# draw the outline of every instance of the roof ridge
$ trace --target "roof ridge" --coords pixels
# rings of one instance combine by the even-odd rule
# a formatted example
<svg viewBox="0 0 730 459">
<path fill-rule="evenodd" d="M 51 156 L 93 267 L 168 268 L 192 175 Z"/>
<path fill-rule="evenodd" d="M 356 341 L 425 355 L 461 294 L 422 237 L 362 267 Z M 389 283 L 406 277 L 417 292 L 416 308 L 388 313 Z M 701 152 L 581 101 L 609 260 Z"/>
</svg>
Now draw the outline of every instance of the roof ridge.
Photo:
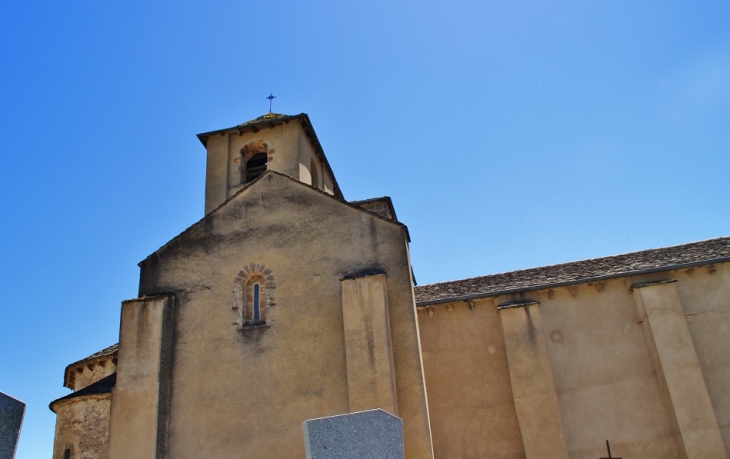
<svg viewBox="0 0 730 459">
<path fill-rule="evenodd" d="M 200 219 L 189 226 L 146 257 L 137 264 L 139 266 L 154 255 L 160 252 L 174 242 L 210 217 L 228 205 L 236 198 L 254 185 L 268 176 L 277 176 L 288 180 L 293 183 L 315 192 L 323 196 L 341 203 L 347 206 L 360 211 L 368 213 L 385 221 L 399 225 L 407 229 L 406 225 L 396 220 L 392 220 L 373 213 L 363 208 L 349 202 L 340 196 L 328 193 L 320 188 L 314 187 L 291 176 L 275 170 L 268 169 L 253 181 L 245 184 L 238 190 L 214 209 L 209 212 Z"/>
</svg>

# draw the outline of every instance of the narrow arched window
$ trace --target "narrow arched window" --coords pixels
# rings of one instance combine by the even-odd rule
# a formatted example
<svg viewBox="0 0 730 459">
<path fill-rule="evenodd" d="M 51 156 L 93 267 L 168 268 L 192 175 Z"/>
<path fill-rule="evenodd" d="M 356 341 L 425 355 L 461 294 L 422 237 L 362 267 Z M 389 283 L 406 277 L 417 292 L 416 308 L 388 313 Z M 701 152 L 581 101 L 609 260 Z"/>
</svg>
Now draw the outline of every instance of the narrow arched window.
<svg viewBox="0 0 730 459">
<path fill-rule="evenodd" d="M 253 311 L 253 321 L 258 323 L 261 319 L 260 312 L 260 286 L 258 283 L 254 284 L 254 288 Z"/>
<path fill-rule="evenodd" d="M 246 163 L 246 172 L 246 183 L 249 183 L 257 178 L 267 170 L 267 153 L 257 153 L 250 158 Z"/>
<path fill-rule="evenodd" d="M 264 325 L 268 327 L 275 320 L 273 307 L 275 303 L 276 280 L 272 269 L 260 263 L 250 263 L 240 270 L 232 288 L 233 309 L 237 311 L 239 317 L 234 323 L 240 331 L 249 327 L 256 328 Z"/>
<path fill-rule="evenodd" d="M 63 455 L 63 459 L 72 459 L 72 453 L 70 448 L 66 448 Z"/>
<path fill-rule="evenodd" d="M 319 188 L 320 186 L 319 180 L 319 176 L 317 164 L 314 158 L 312 158 L 310 162 L 311 179 L 312 181 L 311 183 L 313 187 L 315 187 Z"/>
<path fill-rule="evenodd" d="M 265 280 L 263 276 L 259 275 L 253 275 L 246 283 L 246 293 L 245 316 L 246 323 L 253 324 L 258 324 L 265 323 L 266 319 L 266 297 Z"/>
</svg>

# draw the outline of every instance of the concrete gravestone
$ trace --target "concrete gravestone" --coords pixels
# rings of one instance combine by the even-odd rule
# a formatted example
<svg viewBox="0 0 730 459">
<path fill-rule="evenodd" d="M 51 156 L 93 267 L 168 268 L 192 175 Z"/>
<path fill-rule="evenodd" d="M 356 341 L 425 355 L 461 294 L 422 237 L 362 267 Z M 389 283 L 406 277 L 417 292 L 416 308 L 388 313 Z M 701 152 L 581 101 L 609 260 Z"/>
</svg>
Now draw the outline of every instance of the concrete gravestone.
<svg viewBox="0 0 730 459">
<path fill-rule="evenodd" d="M 404 459 L 403 426 L 402 419 L 380 409 L 371 410 L 305 421 L 303 425 L 306 453 L 307 459 Z"/>
<path fill-rule="evenodd" d="M 14 458 L 25 409 L 24 403 L 0 392 L 0 459 L 12 459 Z"/>
</svg>

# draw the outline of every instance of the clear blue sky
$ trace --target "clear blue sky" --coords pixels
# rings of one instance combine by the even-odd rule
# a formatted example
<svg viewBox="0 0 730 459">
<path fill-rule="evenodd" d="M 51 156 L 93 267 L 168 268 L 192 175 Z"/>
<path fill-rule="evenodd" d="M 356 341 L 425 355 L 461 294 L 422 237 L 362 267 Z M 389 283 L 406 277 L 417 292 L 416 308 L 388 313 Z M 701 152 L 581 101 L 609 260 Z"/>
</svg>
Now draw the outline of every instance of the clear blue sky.
<svg viewBox="0 0 730 459">
<path fill-rule="evenodd" d="M 409 226 L 415 275 L 422 284 L 620 253 L 730 235 L 730 3 L 726 1 L 495 1 L 373 0 L 366 2 L 318 1 L 79 1 L 73 2 L 0 0 L 0 107 L 2 224 L 0 228 L 2 311 L 0 318 L 0 390 L 29 403 L 17 458 L 50 458 L 55 418 L 47 403 L 69 392 L 61 386 L 64 366 L 117 341 L 120 301 L 136 297 L 139 261 L 203 216 L 205 152 L 194 134 L 242 123 L 268 111 L 267 94 L 275 93 L 274 111 L 287 114 L 308 113 L 347 199 L 392 196 L 400 220 Z"/>
</svg>

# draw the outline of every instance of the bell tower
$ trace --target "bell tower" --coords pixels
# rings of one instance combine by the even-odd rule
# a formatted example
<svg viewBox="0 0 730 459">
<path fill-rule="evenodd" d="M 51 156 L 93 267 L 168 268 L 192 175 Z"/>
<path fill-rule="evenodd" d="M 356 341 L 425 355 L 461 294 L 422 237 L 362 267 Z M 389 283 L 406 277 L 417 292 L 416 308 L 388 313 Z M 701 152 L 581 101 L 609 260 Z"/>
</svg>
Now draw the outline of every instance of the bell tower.
<svg viewBox="0 0 730 459">
<path fill-rule="evenodd" d="M 298 115 L 286 115 L 270 113 L 230 128 L 198 134 L 198 138 L 207 150 L 205 213 L 207 215 L 249 183 L 254 182 L 257 178 L 268 170 L 273 170 L 291 177 L 339 198 L 344 199 L 318 139 L 307 115 L 303 113 Z"/>
</svg>

